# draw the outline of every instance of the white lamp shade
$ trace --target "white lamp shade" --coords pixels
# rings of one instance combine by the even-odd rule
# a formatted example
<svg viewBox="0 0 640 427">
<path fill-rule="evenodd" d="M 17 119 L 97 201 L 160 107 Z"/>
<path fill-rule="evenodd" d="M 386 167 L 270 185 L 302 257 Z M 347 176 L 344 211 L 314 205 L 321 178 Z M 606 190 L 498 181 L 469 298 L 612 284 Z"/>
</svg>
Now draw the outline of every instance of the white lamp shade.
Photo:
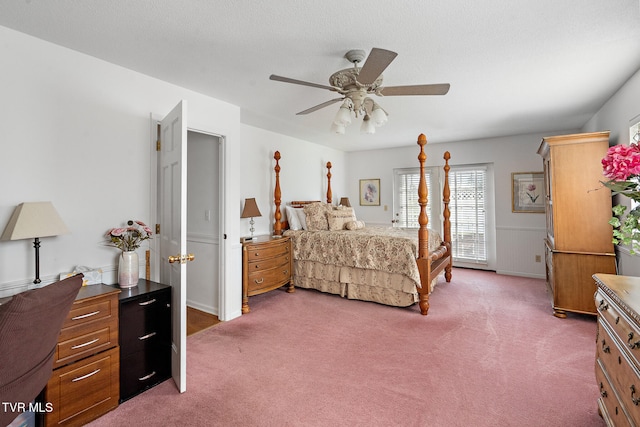
<svg viewBox="0 0 640 427">
<path fill-rule="evenodd" d="M 370 117 L 373 122 L 374 122 L 376 126 L 381 126 L 385 124 L 388 120 L 386 113 L 382 110 L 382 108 L 376 106 L 373 110 Z"/>
<path fill-rule="evenodd" d="M 337 123 L 333 123 L 331 127 L 331 131 L 338 134 L 345 134 L 345 126 L 336 124 Z"/>
<path fill-rule="evenodd" d="M 363 133 L 370 134 L 374 134 L 375 132 L 375 127 L 371 119 L 370 119 L 368 115 L 365 115 L 364 119 L 363 119 L 360 131 Z"/>
<path fill-rule="evenodd" d="M 17 240 L 61 235 L 69 232 L 69 230 L 62 220 L 51 202 L 26 202 L 18 205 L 15 209 L 0 239 L 4 241 L 9 240 Z"/>
<path fill-rule="evenodd" d="M 335 117 L 334 122 L 337 125 L 346 126 L 350 124 L 352 120 L 351 116 L 351 112 L 348 108 L 343 105 L 339 109 Z"/>
</svg>

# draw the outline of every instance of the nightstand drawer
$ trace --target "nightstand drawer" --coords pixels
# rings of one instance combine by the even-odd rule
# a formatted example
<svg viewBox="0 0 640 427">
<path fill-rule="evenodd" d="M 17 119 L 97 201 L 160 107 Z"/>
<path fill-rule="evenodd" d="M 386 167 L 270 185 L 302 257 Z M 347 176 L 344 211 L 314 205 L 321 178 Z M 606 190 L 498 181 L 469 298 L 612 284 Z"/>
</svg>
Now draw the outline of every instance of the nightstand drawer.
<svg viewBox="0 0 640 427">
<path fill-rule="evenodd" d="M 291 272 L 289 268 L 289 264 L 288 263 L 283 266 L 276 267 L 276 268 L 249 273 L 247 287 L 248 285 L 248 295 L 252 297 L 252 293 L 257 292 L 265 288 L 269 288 L 280 283 L 283 285 L 289 282 L 291 276 Z"/>
<path fill-rule="evenodd" d="M 290 257 L 288 254 L 284 254 L 275 258 L 266 259 L 259 261 L 253 261 L 248 263 L 248 273 L 252 275 L 252 272 L 269 269 L 282 267 L 283 266 L 287 266 L 287 269 L 290 262 Z"/>
<path fill-rule="evenodd" d="M 282 244 L 275 244 L 271 243 L 267 244 L 259 244 L 253 245 L 246 251 L 247 257 L 248 262 L 259 260 L 264 260 L 270 258 L 278 257 L 289 254 L 290 250 L 288 242 L 288 239 L 282 241 Z"/>
<path fill-rule="evenodd" d="M 89 303 L 83 302 L 73 306 L 63 325 L 63 330 L 68 328 L 73 327 L 98 320 L 111 317 L 113 316 L 113 310 L 117 310 L 117 297 L 107 299 L 93 300 Z"/>
</svg>

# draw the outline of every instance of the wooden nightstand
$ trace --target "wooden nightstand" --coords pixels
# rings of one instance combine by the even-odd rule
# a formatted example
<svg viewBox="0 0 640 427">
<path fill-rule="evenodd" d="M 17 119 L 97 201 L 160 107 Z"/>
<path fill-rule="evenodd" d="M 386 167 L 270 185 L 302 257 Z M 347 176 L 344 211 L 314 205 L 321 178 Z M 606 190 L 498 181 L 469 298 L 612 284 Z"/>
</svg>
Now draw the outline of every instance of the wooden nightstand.
<svg viewBox="0 0 640 427">
<path fill-rule="evenodd" d="M 249 313 L 248 297 L 276 289 L 288 283 L 287 292 L 294 292 L 292 248 L 290 238 L 286 237 L 259 236 L 243 243 L 243 282 L 242 314 Z"/>
</svg>

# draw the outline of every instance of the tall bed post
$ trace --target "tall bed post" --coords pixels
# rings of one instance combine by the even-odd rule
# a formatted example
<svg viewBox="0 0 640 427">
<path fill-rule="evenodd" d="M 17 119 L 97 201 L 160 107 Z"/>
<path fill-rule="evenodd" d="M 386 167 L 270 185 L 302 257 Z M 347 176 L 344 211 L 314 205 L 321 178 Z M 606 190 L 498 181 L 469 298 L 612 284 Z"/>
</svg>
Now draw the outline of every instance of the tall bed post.
<svg viewBox="0 0 640 427">
<path fill-rule="evenodd" d="M 327 198 L 327 204 L 332 204 L 332 200 L 331 179 L 331 169 L 332 165 L 330 161 L 326 163 L 327 171 L 327 182 L 328 184 L 326 196 Z"/>
<path fill-rule="evenodd" d="M 421 280 L 421 286 L 419 289 L 419 304 L 422 315 L 427 315 L 429 307 L 430 279 L 431 273 L 431 265 L 429 257 L 428 239 L 428 218 L 426 212 L 426 208 L 428 201 L 428 192 L 425 177 L 425 168 L 426 155 L 424 151 L 424 147 L 427 142 L 426 136 L 420 133 L 417 143 L 420 147 L 420 152 L 418 156 L 420 167 L 420 174 L 418 190 L 418 202 L 420 206 L 420 212 L 418 218 L 419 225 L 418 236 L 418 257 L 417 262 Z"/>
<path fill-rule="evenodd" d="M 279 161 L 281 158 L 280 152 L 275 150 L 274 157 L 275 161 L 276 159 L 276 164 L 274 168 L 275 172 L 275 179 L 274 200 L 275 204 L 274 223 L 274 235 L 278 236 L 282 235 L 282 228 L 281 217 L 282 217 L 280 209 L 281 201 L 281 191 L 279 179 L 279 174 L 280 170 Z"/>
<path fill-rule="evenodd" d="M 449 161 L 451 157 L 449 151 L 446 151 L 443 157 L 445 161 L 444 171 L 445 175 L 443 193 L 443 201 L 444 207 L 443 211 L 444 225 L 444 234 L 443 238 L 448 251 L 447 256 L 451 257 L 451 235 L 450 212 L 449 206 L 450 200 L 449 172 L 450 170 Z M 445 278 L 446 282 L 451 282 L 451 261 L 445 268 Z"/>
</svg>

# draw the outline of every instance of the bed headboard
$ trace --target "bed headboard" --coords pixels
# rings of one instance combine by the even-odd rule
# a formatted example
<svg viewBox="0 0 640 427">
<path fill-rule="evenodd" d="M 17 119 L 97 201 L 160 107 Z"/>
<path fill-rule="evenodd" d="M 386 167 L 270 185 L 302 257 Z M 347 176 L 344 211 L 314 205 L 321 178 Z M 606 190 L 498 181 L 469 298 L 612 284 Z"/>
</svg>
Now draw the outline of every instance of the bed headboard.
<svg viewBox="0 0 640 427">
<path fill-rule="evenodd" d="M 273 234 L 277 236 L 282 235 L 282 232 L 288 228 L 288 221 L 282 221 L 281 202 L 281 191 L 279 174 L 281 169 L 279 162 L 281 158 L 281 155 L 279 151 L 275 151 L 273 158 L 274 158 L 276 163 L 274 168 L 275 174 L 274 201 L 275 206 L 274 221 L 274 232 Z M 331 205 L 332 202 L 331 177 L 331 170 L 332 166 L 331 162 L 326 162 L 327 174 L 327 183 L 326 202 Z M 318 200 L 314 200 L 310 201 L 291 201 L 289 205 L 296 207 L 302 207 L 306 204 L 321 202 Z"/>
</svg>

